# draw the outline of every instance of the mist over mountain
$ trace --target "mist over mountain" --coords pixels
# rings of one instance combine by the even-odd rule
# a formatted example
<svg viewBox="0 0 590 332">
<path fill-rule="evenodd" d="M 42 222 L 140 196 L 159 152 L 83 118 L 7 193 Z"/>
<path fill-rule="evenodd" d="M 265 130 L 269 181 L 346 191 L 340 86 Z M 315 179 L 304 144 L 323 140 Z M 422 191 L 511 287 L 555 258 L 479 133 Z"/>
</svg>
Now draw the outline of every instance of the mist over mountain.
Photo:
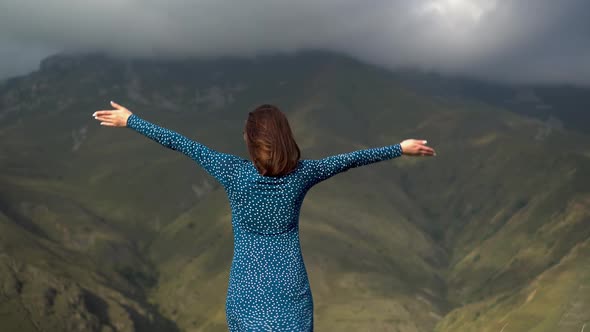
<svg viewBox="0 0 590 332">
<path fill-rule="evenodd" d="M 320 331 L 580 331 L 590 320 L 590 184 L 589 89 L 563 85 L 506 85 L 412 71 L 388 71 L 336 53 L 304 52 L 286 55 L 173 60 L 114 58 L 98 53 L 72 55 L 58 54 L 44 59 L 37 71 L 0 82 L 0 331 L 226 331 L 224 304 L 233 249 L 229 205 L 223 189 L 193 161 L 126 128 L 102 128 L 90 115 L 96 110 L 109 108 L 111 99 L 149 121 L 173 130 L 219 151 L 248 157 L 241 130 L 248 111 L 263 103 L 276 103 L 287 115 L 305 160 L 366 148 L 394 144 L 406 138 L 425 138 L 438 154 L 431 158 L 404 157 L 351 170 L 313 188 L 305 199 L 300 217 L 301 243 L 314 297 L 316 328 Z"/>
<path fill-rule="evenodd" d="M 40 3 L 36 0 L 0 1 L 0 78 L 36 66 L 41 57 L 58 51 L 75 52 L 95 51 L 136 57 L 177 58 L 196 56 L 239 56 L 246 57 L 277 53 L 289 53 L 319 49 L 348 55 L 360 60 L 390 69 L 410 67 L 497 81 L 542 84 L 572 84 L 590 87 L 590 22 L 587 14 L 590 10 L 590 3 L 584 0 L 409 0 L 361 2 L 354 0 L 322 1 L 301 0 L 296 2 L 264 0 L 239 1 L 225 0 L 202 0 L 195 2 L 180 0 L 169 0 L 164 3 L 150 1 L 139 4 L 133 1 L 104 1 L 82 2 L 71 0 Z"/>
</svg>

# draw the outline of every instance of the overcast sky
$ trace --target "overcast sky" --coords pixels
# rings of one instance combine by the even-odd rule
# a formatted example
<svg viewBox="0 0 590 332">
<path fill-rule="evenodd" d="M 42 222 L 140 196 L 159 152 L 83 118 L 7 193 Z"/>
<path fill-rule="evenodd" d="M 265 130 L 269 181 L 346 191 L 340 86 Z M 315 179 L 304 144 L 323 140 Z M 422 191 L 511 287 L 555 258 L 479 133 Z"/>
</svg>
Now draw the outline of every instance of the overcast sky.
<svg viewBox="0 0 590 332">
<path fill-rule="evenodd" d="M 145 56 L 206 55 L 250 55 L 279 51 L 292 51 L 304 49 L 324 49 L 346 53 L 368 62 L 394 68 L 400 66 L 413 66 L 440 71 L 508 81 L 568 83 L 590 85 L 590 0 L 280 0 L 166 0 L 111 0 L 91 1 L 69 0 L 0 0 L 0 78 L 24 73 L 36 69 L 41 58 L 60 50 L 91 51 L 100 50 L 117 54 Z"/>
</svg>

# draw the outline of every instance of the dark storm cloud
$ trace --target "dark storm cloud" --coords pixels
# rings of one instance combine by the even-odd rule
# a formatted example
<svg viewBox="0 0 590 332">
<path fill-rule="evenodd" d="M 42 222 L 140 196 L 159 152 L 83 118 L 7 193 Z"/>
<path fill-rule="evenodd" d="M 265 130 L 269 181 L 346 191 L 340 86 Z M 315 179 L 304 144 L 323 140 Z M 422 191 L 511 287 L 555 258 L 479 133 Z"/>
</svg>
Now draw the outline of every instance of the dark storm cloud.
<svg viewBox="0 0 590 332">
<path fill-rule="evenodd" d="M 38 67 L 39 62 L 49 54 L 56 52 L 58 51 L 49 47 L 45 47 L 32 44 L 23 44 L 19 42 L 4 40 L 0 39 L 0 80 L 4 78 L 21 75 L 25 73 L 29 72 L 33 69 Z"/>
<path fill-rule="evenodd" d="M 228 55 L 250 55 L 280 51 L 287 52 L 305 49 L 324 49 L 348 53 L 366 61 L 390 67 L 413 66 L 449 73 L 464 73 L 485 78 L 515 81 L 590 83 L 590 1 L 576 0 L 368 0 L 309 0 L 289 1 L 267 0 L 236 1 L 218 0 L 171 0 L 165 1 L 113 0 L 93 1 L 55 0 L 48 2 L 29 0 L 0 0 L 0 46 L 5 49 L 3 40 L 12 40 L 12 48 L 34 49 L 99 50 L 120 54 L 144 56 Z M 14 57 L 1 52 L 0 71 L 15 65 Z"/>
</svg>

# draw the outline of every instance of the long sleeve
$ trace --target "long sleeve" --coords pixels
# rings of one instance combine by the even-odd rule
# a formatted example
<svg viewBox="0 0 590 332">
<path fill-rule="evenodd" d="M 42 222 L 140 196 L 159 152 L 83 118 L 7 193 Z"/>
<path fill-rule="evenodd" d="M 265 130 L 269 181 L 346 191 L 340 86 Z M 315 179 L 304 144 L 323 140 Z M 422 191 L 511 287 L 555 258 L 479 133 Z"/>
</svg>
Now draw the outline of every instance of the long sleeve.
<svg viewBox="0 0 590 332">
<path fill-rule="evenodd" d="M 127 127 L 134 130 L 168 148 L 182 153 L 197 162 L 205 171 L 211 175 L 226 188 L 235 176 L 238 168 L 244 159 L 237 156 L 216 151 L 196 141 L 190 139 L 174 131 L 167 129 L 145 120 L 132 113 L 127 120 Z"/>
<path fill-rule="evenodd" d="M 331 177 L 339 173 L 344 172 L 353 168 L 395 158 L 401 156 L 403 153 L 400 143 L 392 145 L 373 148 L 363 149 L 347 153 L 344 153 L 316 160 L 307 160 L 310 169 L 307 173 L 309 177 L 309 185 L 310 187 Z"/>
</svg>

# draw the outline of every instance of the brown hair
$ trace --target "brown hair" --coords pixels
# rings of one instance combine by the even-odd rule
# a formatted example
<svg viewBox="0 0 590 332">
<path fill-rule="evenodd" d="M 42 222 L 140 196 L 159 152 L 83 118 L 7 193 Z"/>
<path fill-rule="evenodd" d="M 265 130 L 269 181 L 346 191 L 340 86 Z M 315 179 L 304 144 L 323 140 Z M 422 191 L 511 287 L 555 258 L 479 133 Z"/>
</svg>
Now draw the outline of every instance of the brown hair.
<svg viewBox="0 0 590 332">
<path fill-rule="evenodd" d="M 266 104 L 258 106 L 254 111 L 249 112 L 244 131 L 247 138 L 247 144 L 250 157 L 261 175 L 266 176 L 282 176 L 290 173 L 296 168 L 301 155 L 300 150 L 294 139 L 288 120 L 284 113 L 273 105 Z"/>
</svg>

